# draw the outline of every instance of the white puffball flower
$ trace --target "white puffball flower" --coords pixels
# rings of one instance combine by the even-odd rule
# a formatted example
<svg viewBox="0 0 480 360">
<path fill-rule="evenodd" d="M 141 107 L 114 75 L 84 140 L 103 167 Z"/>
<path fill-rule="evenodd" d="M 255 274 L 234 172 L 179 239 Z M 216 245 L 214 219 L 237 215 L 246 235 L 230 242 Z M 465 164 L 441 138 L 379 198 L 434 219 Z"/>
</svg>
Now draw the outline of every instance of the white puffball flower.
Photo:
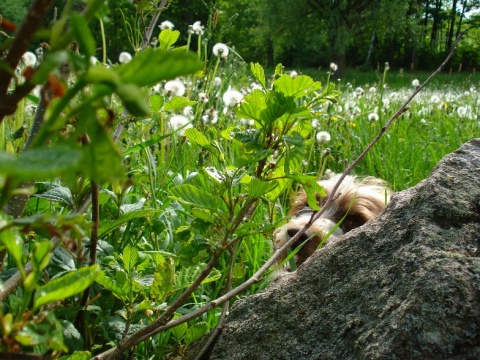
<svg viewBox="0 0 480 360">
<path fill-rule="evenodd" d="M 224 60 L 226 59 L 229 53 L 229 49 L 228 46 L 222 43 L 218 43 L 214 45 L 212 50 L 214 55 Z"/>
<path fill-rule="evenodd" d="M 37 58 L 35 54 L 27 51 L 22 56 L 22 61 L 26 66 L 33 67 L 35 66 L 37 62 Z"/>
<path fill-rule="evenodd" d="M 127 52 L 121 52 L 119 56 L 119 62 L 123 64 L 130 62 L 132 59 L 132 55 Z"/>
<path fill-rule="evenodd" d="M 240 92 L 236 90 L 231 89 L 226 91 L 223 95 L 223 101 L 226 107 L 232 107 L 239 103 L 243 100 L 243 94 Z"/>
<path fill-rule="evenodd" d="M 99 61 L 95 56 L 91 56 L 89 59 L 91 65 L 94 66 L 98 63 L 99 63 Z"/>
<path fill-rule="evenodd" d="M 418 87 L 420 85 L 420 81 L 418 79 L 414 79 L 412 82 L 412 86 L 414 87 Z"/>
<path fill-rule="evenodd" d="M 213 86 L 215 87 L 219 87 L 221 85 L 222 81 L 220 77 L 215 77 L 213 81 Z"/>
<path fill-rule="evenodd" d="M 291 78 L 294 78 L 298 76 L 298 75 L 297 71 L 294 70 L 293 69 L 290 73 Z"/>
<path fill-rule="evenodd" d="M 459 117 L 466 117 L 468 113 L 468 109 L 469 110 L 467 106 L 459 106 L 457 109 L 457 113 Z"/>
<path fill-rule="evenodd" d="M 170 29 L 168 30 L 173 30 L 175 26 L 174 25 L 173 23 L 167 20 L 165 21 L 163 21 L 159 26 L 161 30 Z"/>
<path fill-rule="evenodd" d="M 175 133 L 180 136 L 184 136 L 184 133 L 186 129 L 191 128 L 193 127 L 188 118 L 182 115 L 174 115 L 170 118 L 169 123 L 170 126 L 174 131 L 179 130 Z"/>
<path fill-rule="evenodd" d="M 200 35 L 202 35 L 204 32 L 204 28 L 201 24 L 201 21 L 196 21 L 192 26 L 192 30 L 195 34 Z"/>
<path fill-rule="evenodd" d="M 331 136 L 328 132 L 324 131 L 319 131 L 321 132 L 317 132 L 316 137 L 317 142 L 321 143 L 328 142 L 331 140 Z"/>
<path fill-rule="evenodd" d="M 166 93 L 170 96 L 183 96 L 185 93 L 185 86 L 181 81 L 177 80 L 170 80 L 164 85 L 164 89 Z"/>
<path fill-rule="evenodd" d="M 198 95 L 199 102 L 208 103 L 208 99 L 209 101 L 207 94 L 204 92 L 200 92 Z"/>
<path fill-rule="evenodd" d="M 330 62 L 330 68 L 331 72 L 334 72 L 338 70 L 338 65 L 332 62 L 331 64 Z"/>
<path fill-rule="evenodd" d="M 375 112 L 371 112 L 373 113 L 368 114 L 368 120 L 371 121 L 378 121 L 379 119 L 379 115 Z"/>
</svg>

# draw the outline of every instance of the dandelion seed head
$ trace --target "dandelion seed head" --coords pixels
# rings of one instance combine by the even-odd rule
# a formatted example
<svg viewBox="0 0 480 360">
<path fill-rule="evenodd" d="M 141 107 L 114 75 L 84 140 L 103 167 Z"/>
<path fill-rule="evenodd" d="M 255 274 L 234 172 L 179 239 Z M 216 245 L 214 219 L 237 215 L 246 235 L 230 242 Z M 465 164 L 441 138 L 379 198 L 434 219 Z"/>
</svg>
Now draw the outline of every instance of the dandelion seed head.
<svg viewBox="0 0 480 360">
<path fill-rule="evenodd" d="M 161 30 L 170 29 L 168 30 L 173 30 L 175 26 L 174 25 L 173 23 L 167 20 L 165 21 L 163 21 L 159 26 Z"/>
<path fill-rule="evenodd" d="M 457 113 L 459 117 L 466 117 L 469 111 L 469 108 L 466 106 L 459 106 L 457 109 Z"/>
<path fill-rule="evenodd" d="M 415 87 L 421 86 L 420 85 L 420 81 L 418 79 L 414 79 L 412 82 L 412 86 Z"/>
<path fill-rule="evenodd" d="M 316 141 L 320 143 L 323 143 L 328 142 L 331 140 L 331 136 L 328 132 L 324 131 L 321 131 L 316 133 Z"/>
<path fill-rule="evenodd" d="M 226 107 L 230 108 L 241 102 L 243 98 L 243 94 L 237 90 L 229 89 L 223 95 L 223 101 Z"/>
<path fill-rule="evenodd" d="M 290 77 L 293 78 L 297 77 L 298 76 L 298 72 L 294 70 L 290 71 Z"/>
<path fill-rule="evenodd" d="M 228 57 L 229 51 L 229 50 L 228 46 L 222 43 L 218 43 L 214 45 L 212 51 L 215 56 L 219 57 L 224 60 Z"/>
<path fill-rule="evenodd" d="M 121 52 L 119 56 L 119 62 L 123 64 L 130 62 L 132 59 L 132 55 L 130 53 L 126 52 Z"/>
<path fill-rule="evenodd" d="M 193 32 L 194 33 L 198 35 L 203 35 L 204 31 L 204 26 L 201 25 L 201 21 L 196 21 L 192 26 L 191 28 Z"/>
<path fill-rule="evenodd" d="M 379 115 L 375 112 L 373 112 L 368 114 L 368 120 L 371 121 L 378 121 L 379 119 Z"/>
<path fill-rule="evenodd" d="M 220 77 L 215 77 L 213 81 L 213 86 L 215 87 L 219 87 L 221 85 L 222 81 Z"/>
<path fill-rule="evenodd" d="M 330 71 L 332 72 L 336 72 L 338 69 L 338 65 L 335 63 L 331 62 L 330 65 Z"/>
<path fill-rule="evenodd" d="M 188 122 L 190 121 L 189 120 L 186 116 L 180 115 L 173 115 L 169 120 L 169 125 L 174 131 L 179 130 L 175 133 L 180 136 L 184 136 L 185 129 L 192 128 L 192 124 Z"/>
<path fill-rule="evenodd" d="M 185 93 L 185 86 L 181 81 L 177 80 L 171 80 L 166 83 L 165 82 L 164 88 L 165 92 L 170 96 L 183 96 Z"/>
</svg>

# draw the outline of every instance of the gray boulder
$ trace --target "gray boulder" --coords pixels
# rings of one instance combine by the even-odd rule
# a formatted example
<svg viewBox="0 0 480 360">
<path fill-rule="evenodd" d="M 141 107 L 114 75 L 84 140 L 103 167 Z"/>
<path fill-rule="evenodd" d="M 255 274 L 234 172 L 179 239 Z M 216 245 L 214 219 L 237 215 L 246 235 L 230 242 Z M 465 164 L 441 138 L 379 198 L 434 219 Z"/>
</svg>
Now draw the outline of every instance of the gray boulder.
<svg viewBox="0 0 480 360">
<path fill-rule="evenodd" d="M 234 304 L 223 332 L 213 350 L 211 359 L 473 359 L 480 359 L 480 139 L 474 139 L 441 160 L 428 178 L 412 188 L 396 194 L 380 217 L 349 233 L 318 251 L 294 273 L 286 275 L 274 283 L 264 292 L 238 301 Z"/>
</svg>

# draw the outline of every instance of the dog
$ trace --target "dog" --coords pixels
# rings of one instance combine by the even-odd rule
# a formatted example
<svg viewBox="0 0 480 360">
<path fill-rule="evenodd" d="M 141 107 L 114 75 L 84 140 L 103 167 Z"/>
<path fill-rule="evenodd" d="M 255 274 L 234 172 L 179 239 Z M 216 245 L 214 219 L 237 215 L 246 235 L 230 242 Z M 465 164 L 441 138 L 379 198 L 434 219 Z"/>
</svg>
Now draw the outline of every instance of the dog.
<svg viewBox="0 0 480 360">
<path fill-rule="evenodd" d="M 372 177 L 359 178 L 355 176 L 347 175 L 340 185 L 335 194 L 333 202 L 325 211 L 291 247 L 292 251 L 303 244 L 294 257 L 297 267 L 316 251 L 320 244 L 325 244 L 334 240 L 353 229 L 359 227 L 379 215 L 389 201 L 392 194 L 385 181 Z M 306 192 L 302 189 L 297 195 L 290 212 L 290 220 L 274 232 L 274 248 L 279 249 L 291 238 L 295 235 L 308 223 L 315 212 L 308 205 Z M 323 197 L 316 194 L 318 204 L 321 208 L 342 174 L 334 174 L 329 179 L 317 181 L 325 190 L 327 196 Z"/>
</svg>

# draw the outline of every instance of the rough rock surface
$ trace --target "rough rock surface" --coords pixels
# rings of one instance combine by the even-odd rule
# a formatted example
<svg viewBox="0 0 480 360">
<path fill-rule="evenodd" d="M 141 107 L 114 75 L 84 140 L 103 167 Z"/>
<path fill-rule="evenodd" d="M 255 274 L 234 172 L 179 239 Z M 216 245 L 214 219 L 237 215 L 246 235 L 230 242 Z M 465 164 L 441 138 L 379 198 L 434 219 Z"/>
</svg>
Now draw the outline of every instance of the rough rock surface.
<svg viewBox="0 0 480 360">
<path fill-rule="evenodd" d="M 349 233 L 335 242 L 318 251 L 294 273 L 273 284 L 264 292 L 236 302 L 230 314 L 225 328 L 213 351 L 211 359 L 474 359 L 480 359 L 480 138 L 464 144 L 460 149 L 444 158 L 433 171 L 430 177 L 413 188 L 396 194 L 384 213 L 377 219 Z"/>
</svg>

